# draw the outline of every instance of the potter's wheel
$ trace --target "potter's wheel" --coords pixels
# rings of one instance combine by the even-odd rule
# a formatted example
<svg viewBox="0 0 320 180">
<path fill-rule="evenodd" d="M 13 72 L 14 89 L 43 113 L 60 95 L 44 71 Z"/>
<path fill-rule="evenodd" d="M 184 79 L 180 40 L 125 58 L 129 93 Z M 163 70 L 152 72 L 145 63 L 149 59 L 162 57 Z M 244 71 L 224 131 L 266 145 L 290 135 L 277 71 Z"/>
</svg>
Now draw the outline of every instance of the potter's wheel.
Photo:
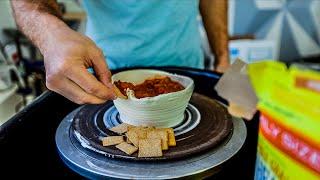
<svg viewBox="0 0 320 180">
<path fill-rule="evenodd" d="M 203 118 L 217 118 L 213 115 L 205 117 L 203 108 L 199 101 L 209 101 L 202 104 L 207 104 L 212 101 L 201 95 L 195 94 L 191 103 L 188 107 L 186 113 L 186 118 L 185 123 L 175 128 L 176 138 L 184 140 L 184 135 L 186 136 L 194 131 L 207 131 L 203 135 L 210 133 L 203 125 L 203 122 L 216 132 L 211 134 L 211 139 L 206 136 L 205 142 L 194 141 L 194 145 L 188 145 L 188 140 L 186 144 L 181 143 L 180 147 L 180 152 L 190 152 L 183 156 L 179 153 L 179 147 L 174 154 L 179 156 L 167 156 L 163 162 L 161 158 L 155 161 L 132 161 L 129 157 L 118 156 L 112 157 L 109 153 L 118 153 L 113 151 L 104 152 L 104 149 L 100 149 L 95 146 L 93 147 L 87 142 L 97 135 L 89 133 L 87 138 L 79 139 L 79 133 L 75 135 L 74 122 L 74 118 L 79 119 L 79 114 L 83 111 L 83 107 L 78 108 L 63 119 L 56 132 L 56 142 L 59 153 L 63 161 L 72 169 L 82 175 L 90 178 L 107 177 L 131 179 L 159 179 L 178 178 L 192 176 L 202 177 L 202 174 L 211 174 L 215 171 L 217 167 L 237 153 L 244 143 L 246 135 L 246 130 L 245 125 L 241 119 L 234 118 L 230 116 L 226 116 L 226 121 L 217 122 L 217 127 L 211 121 L 211 127 L 209 121 Z M 102 116 L 103 121 L 107 129 L 110 126 L 118 124 L 120 120 L 114 107 L 109 104 Z M 193 148 L 197 151 L 187 151 L 192 148 L 199 147 L 201 148 Z M 215 128 L 222 129 L 221 132 Z M 180 146 L 178 141 L 177 147 Z M 186 148 L 181 148 L 183 145 Z"/>
</svg>

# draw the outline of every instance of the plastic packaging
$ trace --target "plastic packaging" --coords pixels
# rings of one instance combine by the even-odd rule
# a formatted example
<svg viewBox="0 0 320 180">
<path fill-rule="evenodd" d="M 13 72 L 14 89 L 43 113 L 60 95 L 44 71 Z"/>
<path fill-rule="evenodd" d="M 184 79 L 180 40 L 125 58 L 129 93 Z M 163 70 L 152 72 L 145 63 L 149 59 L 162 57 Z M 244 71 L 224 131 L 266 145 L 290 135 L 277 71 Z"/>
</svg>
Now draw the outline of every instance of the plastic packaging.
<svg viewBox="0 0 320 180">
<path fill-rule="evenodd" d="M 248 74 L 252 85 L 259 100 L 257 107 L 261 114 L 260 119 L 257 158 L 256 162 L 255 179 L 306 179 L 310 180 L 315 179 L 320 179 L 320 73 L 307 68 L 302 68 L 298 66 L 292 66 L 288 69 L 283 63 L 267 61 L 266 62 L 256 63 L 248 65 Z"/>
</svg>

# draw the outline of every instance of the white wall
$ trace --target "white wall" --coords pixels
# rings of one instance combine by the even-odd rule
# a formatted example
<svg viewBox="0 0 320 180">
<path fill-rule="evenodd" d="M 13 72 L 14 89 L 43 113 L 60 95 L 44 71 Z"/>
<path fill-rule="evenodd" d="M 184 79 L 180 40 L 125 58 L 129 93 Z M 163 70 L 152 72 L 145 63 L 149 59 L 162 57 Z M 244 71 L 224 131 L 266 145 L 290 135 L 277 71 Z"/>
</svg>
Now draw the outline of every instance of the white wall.
<svg viewBox="0 0 320 180">
<path fill-rule="evenodd" d="M 12 11 L 9 0 L 0 0 L 0 33 L 0 40 L 2 43 L 6 41 L 5 37 L 4 37 L 2 32 L 3 28 L 15 28 L 16 26 L 12 15 Z"/>
</svg>

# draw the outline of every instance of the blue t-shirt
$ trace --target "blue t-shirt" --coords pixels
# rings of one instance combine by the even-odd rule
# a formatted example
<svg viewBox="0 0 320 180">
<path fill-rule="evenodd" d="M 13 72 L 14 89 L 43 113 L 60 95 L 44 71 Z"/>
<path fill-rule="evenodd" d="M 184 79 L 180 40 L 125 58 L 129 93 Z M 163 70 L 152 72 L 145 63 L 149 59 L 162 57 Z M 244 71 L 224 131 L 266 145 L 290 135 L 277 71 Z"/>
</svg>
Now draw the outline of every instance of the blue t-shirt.
<svg viewBox="0 0 320 180">
<path fill-rule="evenodd" d="M 87 29 L 86 33 L 103 51 L 106 57 L 110 69 L 139 66 L 184 66 L 198 68 L 203 68 L 204 64 L 197 18 L 199 5 L 199 0 L 84 0 L 83 5 L 88 14 Z"/>
</svg>

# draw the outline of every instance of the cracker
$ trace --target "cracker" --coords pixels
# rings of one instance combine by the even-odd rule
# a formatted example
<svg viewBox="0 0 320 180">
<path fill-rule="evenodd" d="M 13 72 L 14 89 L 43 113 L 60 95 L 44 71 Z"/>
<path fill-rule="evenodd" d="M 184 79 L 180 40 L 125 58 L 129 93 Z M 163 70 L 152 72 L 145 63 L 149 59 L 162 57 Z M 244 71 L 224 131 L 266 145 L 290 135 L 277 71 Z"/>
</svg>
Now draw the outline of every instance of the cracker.
<svg viewBox="0 0 320 180">
<path fill-rule="evenodd" d="M 104 137 L 102 140 L 102 144 L 103 146 L 107 146 L 116 145 L 121 143 L 124 142 L 123 136 L 107 136 L 109 137 Z"/>
<path fill-rule="evenodd" d="M 168 145 L 171 146 L 176 146 L 176 142 L 174 132 L 175 131 L 171 128 L 164 128 L 167 130 L 168 136 Z"/>
<path fill-rule="evenodd" d="M 118 125 L 114 127 L 113 127 L 110 129 L 108 129 L 116 133 L 121 134 L 122 134 L 128 131 L 128 127 L 133 126 L 125 123 L 123 123 Z"/>
<path fill-rule="evenodd" d="M 132 126 L 128 127 L 128 132 L 131 131 L 137 132 L 135 133 L 137 134 L 139 139 L 145 139 L 147 134 L 148 128 L 146 128 L 141 126 L 137 127 L 135 126 Z"/>
<path fill-rule="evenodd" d="M 161 144 L 161 140 L 159 139 L 141 139 L 139 142 L 139 148 L 138 157 L 161 157 L 162 155 Z"/>
<path fill-rule="evenodd" d="M 129 98 L 125 95 L 121 93 L 121 92 L 116 85 L 113 84 L 113 89 L 117 97 L 122 99 L 126 99 Z"/>
<path fill-rule="evenodd" d="M 137 132 L 139 139 L 145 139 L 147 136 L 147 130 L 143 129 L 139 130 Z"/>
<path fill-rule="evenodd" d="M 150 127 L 134 126 L 128 126 L 128 130 L 126 134 L 127 138 L 127 142 L 130 143 L 131 143 L 137 147 L 139 146 L 139 140 L 147 138 L 147 132 L 155 129 L 154 127 Z"/>
<path fill-rule="evenodd" d="M 155 139 L 160 138 L 161 140 L 161 146 L 162 150 L 168 150 L 168 134 L 166 129 L 155 129 L 157 130 L 152 130 L 147 132 L 147 138 Z"/>
<path fill-rule="evenodd" d="M 126 134 L 126 135 L 130 142 L 132 142 L 133 145 L 137 147 L 139 146 L 139 137 L 137 131 L 133 130 L 129 130 Z"/>
<path fill-rule="evenodd" d="M 122 151 L 129 155 L 130 155 L 137 151 L 138 149 L 138 148 L 125 142 L 121 142 L 123 143 L 117 145 L 116 148 L 117 148 Z"/>
<path fill-rule="evenodd" d="M 125 135 L 126 135 L 126 142 L 129 144 L 133 144 L 129 139 L 127 136 L 127 132 Z"/>
<path fill-rule="evenodd" d="M 145 130 L 150 131 L 151 130 L 155 130 L 156 128 L 152 126 L 147 126 L 149 127 L 145 127 Z"/>
</svg>

